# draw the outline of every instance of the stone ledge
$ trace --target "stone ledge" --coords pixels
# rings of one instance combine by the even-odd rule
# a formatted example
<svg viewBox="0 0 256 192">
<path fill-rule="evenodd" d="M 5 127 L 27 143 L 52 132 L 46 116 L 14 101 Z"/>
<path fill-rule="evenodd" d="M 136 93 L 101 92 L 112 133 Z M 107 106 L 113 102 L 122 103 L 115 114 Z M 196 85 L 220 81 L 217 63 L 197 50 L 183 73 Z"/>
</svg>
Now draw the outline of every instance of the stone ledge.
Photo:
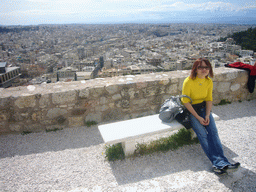
<svg viewBox="0 0 256 192">
<path fill-rule="evenodd" d="M 40 131 L 49 127 L 65 127 L 82 126 L 87 121 L 95 121 L 99 123 L 103 123 L 117 121 L 155 114 L 158 113 L 160 106 L 165 99 L 172 95 L 181 94 L 183 81 L 189 75 L 190 71 L 177 71 L 153 73 L 151 74 L 121 76 L 110 78 L 102 78 L 85 81 L 67 82 L 62 82 L 50 84 L 32 85 L 24 87 L 17 87 L 5 89 L 0 89 L 0 133 L 20 132 L 29 130 Z M 222 67 L 214 69 L 214 89 L 213 91 L 214 103 L 218 103 L 223 99 L 230 101 L 234 101 L 252 99 L 256 98 L 256 93 L 250 94 L 246 86 L 248 78 L 248 72 L 243 70 Z"/>
</svg>

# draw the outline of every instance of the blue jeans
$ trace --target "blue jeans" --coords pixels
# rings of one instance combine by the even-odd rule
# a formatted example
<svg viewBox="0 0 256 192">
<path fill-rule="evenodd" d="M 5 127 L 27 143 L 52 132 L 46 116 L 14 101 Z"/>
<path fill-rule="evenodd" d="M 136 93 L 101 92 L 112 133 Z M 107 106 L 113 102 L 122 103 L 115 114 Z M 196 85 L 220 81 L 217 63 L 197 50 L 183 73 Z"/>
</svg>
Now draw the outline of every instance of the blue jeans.
<svg viewBox="0 0 256 192">
<path fill-rule="evenodd" d="M 224 155 L 222 145 L 219 138 L 218 133 L 215 122 L 213 118 L 212 114 L 210 114 L 210 121 L 209 125 L 205 126 L 204 126 L 191 114 L 190 113 L 190 118 L 192 127 L 197 136 L 202 147 L 205 153 L 211 162 L 212 162 L 213 166 L 220 169 L 226 166 L 231 164 Z M 204 118 L 205 118 L 206 113 L 206 109 L 202 108 L 199 115 Z"/>
</svg>

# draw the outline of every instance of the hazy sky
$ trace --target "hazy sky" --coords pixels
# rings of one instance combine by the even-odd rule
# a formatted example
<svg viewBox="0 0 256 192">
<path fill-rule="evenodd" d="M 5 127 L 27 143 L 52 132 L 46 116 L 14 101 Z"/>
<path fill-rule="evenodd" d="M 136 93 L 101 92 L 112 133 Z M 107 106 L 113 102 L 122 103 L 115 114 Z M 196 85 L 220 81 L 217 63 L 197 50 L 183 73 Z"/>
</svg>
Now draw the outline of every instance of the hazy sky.
<svg viewBox="0 0 256 192">
<path fill-rule="evenodd" d="M 126 23 L 130 22 L 135 23 L 157 23 L 161 22 L 165 23 L 180 22 L 212 22 L 219 23 L 224 22 L 235 23 L 256 24 L 256 0 L 235 0 L 231 1 L 221 0 L 213 1 L 205 0 L 179 0 L 181 1 L 173 0 L 1 0 L 0 5 L 1 10 L 0 17 L 0 25 L 24 25 L 47 24 L 59 24 L 82 23 Z"/>
</svg>

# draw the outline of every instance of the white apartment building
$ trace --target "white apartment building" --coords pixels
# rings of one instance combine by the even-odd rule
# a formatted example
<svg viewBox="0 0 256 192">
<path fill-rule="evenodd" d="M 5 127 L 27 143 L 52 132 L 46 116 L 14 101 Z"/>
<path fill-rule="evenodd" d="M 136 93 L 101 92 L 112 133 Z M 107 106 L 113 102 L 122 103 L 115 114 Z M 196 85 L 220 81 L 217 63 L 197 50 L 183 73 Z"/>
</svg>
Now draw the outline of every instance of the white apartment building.
<svg viewBox="0 0 256 192">
<path fill-rule="evenodd" d="M 0 87 L 6 88 L 12 86 L 12 85 L 17 78 L 19 78 L 20 74 L 20 68 L 18 67 L 7 67 L 7 63 L 5 62 L 0 62 Z"/>
</svg>

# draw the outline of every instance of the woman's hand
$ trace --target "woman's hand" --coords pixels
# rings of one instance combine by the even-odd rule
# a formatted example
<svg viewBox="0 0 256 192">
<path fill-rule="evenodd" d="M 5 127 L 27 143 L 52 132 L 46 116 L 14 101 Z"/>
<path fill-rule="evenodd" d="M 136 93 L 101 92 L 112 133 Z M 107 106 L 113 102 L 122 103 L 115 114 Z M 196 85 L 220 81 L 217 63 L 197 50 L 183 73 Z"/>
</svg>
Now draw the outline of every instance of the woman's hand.
<svg viewBox="0 0 256 192">
<path fill-rule="evenodd" d="M 210 121 L 210 117 L 209 116 L 211 115 L 206 115 L 205 120 L 206 125 L 209 125 Z"/>
<path fill-rule="evenodd" d="M 209 110 L 209 114 L 207 116 L 207 113 L 205 119 L 200 116 L 199 116 L 190 103 L 184 103 L 184 105 L 191 114 L 198 119 L 201 124 L 205 126 L 209 125 L 210 121 L 209 115 L 210 117 L 211 102 L 206 102 L 207 104 L 207 110 Z"/>
<path fill-rule="evenodd" d="M 209 121 L 209 116 L 206 116 L 205 119 L 199 116 L 198 119 L 201 124 L 205 126 L 209 125 L 210 119 Z"/>
</svg>

